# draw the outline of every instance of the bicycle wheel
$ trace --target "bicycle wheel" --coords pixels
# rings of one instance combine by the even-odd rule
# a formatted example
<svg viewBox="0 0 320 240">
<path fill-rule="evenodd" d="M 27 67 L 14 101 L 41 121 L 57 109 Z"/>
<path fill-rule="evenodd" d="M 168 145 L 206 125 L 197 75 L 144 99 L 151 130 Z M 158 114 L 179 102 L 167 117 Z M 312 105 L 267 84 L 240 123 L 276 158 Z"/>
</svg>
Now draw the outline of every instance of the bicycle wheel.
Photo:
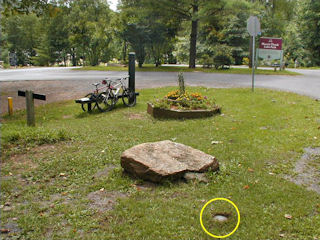
<svg viewBox="0 0 320 240">
<path fill-rule="evenodd" d="M 123 88 L 122 97 L 123 103 L 125 106 L 132 107 L 136 105 L 136 97 L 135 93 L 131 91 L 127 88 L 125 88 L 124 90 Z"/>
<path fill-rule="evenodd" d="M 111 111 L 115 104 L 115 99 L 114 95 L 111 90 L 107 90 L 107 92 L 100 93 L 97 98 L 97 105 L 98 109 L 102 112 Z"/>
<path fill-rule="evenodd" d="M 95 102 L 92 102 L 91 105 L 91 109 L 89 109 L 89 104 L 85 103 L 86 104 L 81 104 L 81 107 L 84 112 L 86 112 L 90 110 L 93 110 L 96 106 Z M 91 93 L 88 94 L 84 97 L 86 97 L 90 99 L 90 100 L 94 100 L 96 98 L 95 94 Z"/>
</svg>

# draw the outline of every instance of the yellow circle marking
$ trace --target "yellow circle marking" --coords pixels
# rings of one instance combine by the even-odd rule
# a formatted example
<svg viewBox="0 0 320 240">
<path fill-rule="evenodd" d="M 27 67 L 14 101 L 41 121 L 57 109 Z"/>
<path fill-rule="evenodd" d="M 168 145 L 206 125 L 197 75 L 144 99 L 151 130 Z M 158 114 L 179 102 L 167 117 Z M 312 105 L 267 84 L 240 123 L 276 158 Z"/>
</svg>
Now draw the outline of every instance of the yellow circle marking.
<svg viewBox="0 0 320 240">
<path fill-rule="evenodd" d="M 225 198 L 214 198 L 207 202 L 202 208 L 200 214 L 200 223 L 203 230 L 210 236 L 216 238 L 226 238 L 230 236 L 238 229 L 240 222 L 240 214 L 239 210 L 235 204 L 230 200 Z M 202 220 L 202 216 L 205 208 L 211 203 L 219 200 L 226 201 L 232 205 L 236 210 L 238 217 L 238 221 L 236 226 L 233 230 L 233 231 L 226 235 L 221 236 L 215 235 L 211 233 L 205 228 Z"/>
</svg>

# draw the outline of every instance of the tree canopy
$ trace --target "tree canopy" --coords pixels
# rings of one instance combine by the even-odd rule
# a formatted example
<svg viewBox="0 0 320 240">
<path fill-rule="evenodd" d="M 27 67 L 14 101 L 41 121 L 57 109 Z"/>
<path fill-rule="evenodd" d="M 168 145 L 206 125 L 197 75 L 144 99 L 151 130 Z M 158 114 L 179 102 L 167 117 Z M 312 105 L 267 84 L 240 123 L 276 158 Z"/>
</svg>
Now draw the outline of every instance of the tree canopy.
<svg viewBox="0 0 320 240">
<path fill-rule="evenodd" d="M 152 63 L 158 66 L 164 63 L 187 63 L 191 69 L 200 64 L 207 66 L 217 66 L 214 62 L 223 59 L 230 64 L 241 64 L 246 63 L 249 56 L 249 36 L 246 29 L 246 21 L 250 15 L 256 15 L 261 21 L 262 37 L 279 37 L 283 39 L 283 45 L 285 60 L 289 65 L 297 61 L 302 65 L 307 66 L 320 65 L 320 16 L 320 2 L 316 0 L 170 0 L 120 0 L 117 12 L 110 10 L 106 0 L 57 0 L 51 1 L 43 0 L 39 1 L 31 0 L 2 0 L 1 34 L 0 38 L 1 48 L 1 60 L 8 62 L 8 55 L 15 54 L 18 65 L 68 65 L 97 65 L 112 60 L 126 63 L 128 51 L 135 51 L 140 68 L 146 63 Z"/>
</svg>

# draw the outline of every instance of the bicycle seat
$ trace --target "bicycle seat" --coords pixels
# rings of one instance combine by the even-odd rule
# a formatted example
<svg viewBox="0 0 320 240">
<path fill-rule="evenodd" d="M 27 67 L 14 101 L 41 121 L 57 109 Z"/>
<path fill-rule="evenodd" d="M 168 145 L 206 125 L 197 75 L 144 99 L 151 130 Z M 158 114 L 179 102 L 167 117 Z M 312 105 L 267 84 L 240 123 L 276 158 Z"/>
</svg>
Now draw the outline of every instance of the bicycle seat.
<svg viewBox="0 0 320 240">
<path fill-rule="evenodd" d="M 100 85 L 100 83 L 94 83 L 91 85 L 94 85 L 96 87 Z"/>
</svg>

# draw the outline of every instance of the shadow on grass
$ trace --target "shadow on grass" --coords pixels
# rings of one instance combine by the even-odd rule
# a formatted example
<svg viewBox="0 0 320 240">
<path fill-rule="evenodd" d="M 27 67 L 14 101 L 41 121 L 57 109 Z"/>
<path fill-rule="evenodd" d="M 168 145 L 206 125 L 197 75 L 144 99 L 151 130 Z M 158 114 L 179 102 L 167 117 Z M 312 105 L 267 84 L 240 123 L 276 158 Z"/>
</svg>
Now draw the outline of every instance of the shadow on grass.
<svg viewBox="0 0 320 240">
<path fill-rule="evenodd" d="M 76 116 L 74 117 L 79 119 L 89 117 L 91 115 L 105 114 L 109 114 L 114 113 L 120 111 L 124 109 L 126 109 L 130 108 L 122 104 L 117 104 L 113 109 L 109 111 L 101 112 L 99 109 L 95 108 L 91 111 L 89 113 L 88 111 L 84 112 L 84 111 L 76 115 Z M 80 110 L 82 110 L 81 107 Z"/>
<path fill-rule="evenodd" d="M 97 109 L 95 109 L 89 112 L 87 111 L 85 112 L 83 111 L 76 115 L 75 114 L 75 118 L 79 119 L 89 117 L 91 115 L 96 115 L 102 113 L 102 112 Z M 81 107 L 80 110 L 82 110 Z"/>
<path fill-rule="evenodd" d="M 145 180 L 139 177 L 127 172 L 126 170 L 122 169 L 121 170 L 121 177 L 129 178 L 130 179 L 134 181 L 137 188 L 148 189 L 153 190 L 160 187 L 163 188 L 172 188 L 172 186 L 175 186 L 183 184 L 188 184 L 192 182 L 195 184 L 207 184 L 196 180 L 188 180 L 183 177 L 184 174 L 182 174 L 179 177 L 175 176 L 165 177 L 158 182 L 153 182 L 149 180 Z"/>
</svg>

